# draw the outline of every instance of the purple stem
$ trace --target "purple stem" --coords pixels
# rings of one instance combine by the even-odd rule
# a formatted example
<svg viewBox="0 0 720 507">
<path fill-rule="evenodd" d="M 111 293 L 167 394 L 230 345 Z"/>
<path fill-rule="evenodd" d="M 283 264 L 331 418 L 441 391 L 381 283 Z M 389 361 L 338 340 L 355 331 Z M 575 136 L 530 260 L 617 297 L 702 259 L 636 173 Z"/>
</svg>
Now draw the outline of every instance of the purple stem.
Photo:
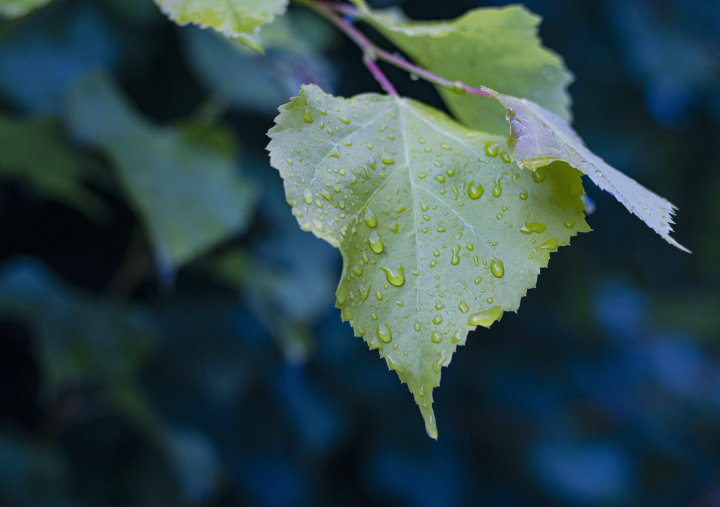
<svg viewBox="0 0 720 507">
<path fill-rule="evenodd" d="M 397 97 L 399 97 L 399 95 L 391 83 L 375 62 L 374 54 L 368 50 L 363 57 L 364 63 L 385 91 L 390 95 Z"/>
</svg>

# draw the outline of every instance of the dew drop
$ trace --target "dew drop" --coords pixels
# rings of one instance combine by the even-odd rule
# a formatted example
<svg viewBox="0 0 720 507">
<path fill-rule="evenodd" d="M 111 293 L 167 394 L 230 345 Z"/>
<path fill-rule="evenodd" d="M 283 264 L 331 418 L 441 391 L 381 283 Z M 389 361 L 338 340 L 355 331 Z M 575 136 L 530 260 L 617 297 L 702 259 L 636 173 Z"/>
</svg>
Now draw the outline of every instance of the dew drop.
<svg viewBox="0 0 720 507">
<path fill-rule="evenodd" d="M 443 317 L 439 314 L 432 319 L 432 322 L 437 325 L 441 324 L 443 321 Z"/>
<path fill-rule="evenodd" d="M 365 210 L 364 221 L 367 226 L 373 229 L 377 227 L 378 223 L 377 219 L 370 209 L 371 208 L 366 208 Z"/>
<path fill-rule="evenodd" d="M 309 189 L 304 189 L 303 192 L 303 198 L 305 203 L 307 204 L 311 204 L 313 199 L 312 194 Z"/>
<path fill-rule="evenodd" d="M 371 248 L 374 252 L 378 254 L 382 253 L 383 249 L 384 249 L 382 241 L 377 233 L 377 231 L 373 231 L 370 235 L 368 239 L 369 244 Z"/>
<path fill-rule="evenodd" d="M 481 197 L 484 193 L 484 189 L 480 183 L 476 185 L 474 181 L 471 181 L 468 187 L 468 195 L 471 199 L 475 200 Z"/>
<path fill-rule="evenodd" d="M 388 282 L 394 286 L 398 287 L 403 286 L 405 282 L 404 269 L 402 265 L 395 264 L 391 264 L 390 268 L 384 267 L 379 268 L 385 272 Z"/>
<path fill-rule="evenodd" d="M 367 287 L 360 283 L 359 286 L 361 300 L 364 301 L 366 300 L 368 296 L 371 289 L 371 285 L 370 283 Z"/>
<path fill-rule="evenodd" d="M 442 334 L 436 331 L 432 331 L 431 336 L 431 341 L 434 343 L 438 343 L 438 344 L 442 342 Z"/>
<path fill-rule="evenodd" d="M 313 118 L 309 108 L 306 107 L 304 110 L 303 114 L 303 118 L 306 124 L 307 123 L 313 123 Z"/>
<path fill-rule="evenodd" d="M 529 235 L 533 233 L 543 233 L 546 229 L 546 225 L 542 223 L 534 222 L 536 223 L 524 222 L 524 226 L 518 230 L 524 234 Z"/>
<path fill-rule="evenodd" d="M 384 343 L 390 343 L 392 339 L 391 331 L 389 325 L 386 323 L 382 323 L 384 324 L 378 326 L 376 330 L 376 334 L 379 339 Z"/>
<path fill-rule="evenodd" d="M 494 259 L 491 262 L 490 267 L 491 271 L 494 276 L 498 278 L 502 278 L 504 275 L 504 268 L 502 260 Z"/>
</svg>

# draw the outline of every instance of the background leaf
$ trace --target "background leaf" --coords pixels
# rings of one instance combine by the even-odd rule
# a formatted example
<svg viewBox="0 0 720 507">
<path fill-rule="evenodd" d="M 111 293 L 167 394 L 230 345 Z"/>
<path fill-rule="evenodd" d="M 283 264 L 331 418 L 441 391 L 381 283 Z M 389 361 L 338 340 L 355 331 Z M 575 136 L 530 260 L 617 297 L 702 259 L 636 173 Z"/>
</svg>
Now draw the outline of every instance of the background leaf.
<svg viewBox="0 0 720 507">
<path fill-rule="evenodd" d="M 584 220 L 580 172 L 560 163 L 539 180 L 513 163 L 507 153 L 498 151 L 503 138 L 466 130 L 435 109 L 407 99 L 369 94 L 346 100 L 327 95 L 315 86 L 309 86 L 282 108 L 268 146 L 272 164 L 284 177 L 286 196 L 302 229 L 308 230 L 340 249 L 344 260 L 342 279 L 337 290 L 337 307 L 373 350 L 377 348 L 388 364 L 409 387 L 422 411 L 429 436 L 437 438 L 431 392 L 439 384 L 441 367 L 448 365 L 457 346 L 465 343 L 466 334 L 479 325 L 488 327 L 506 311 L 515 311 L 528 288 L 533 288 L 541 267 L 546 267 L 551 253 L 577 233 L 590 230 Z"/>
<path fill-rule="evenodd" d="M 107 211 L 98 197 L 84 185 L 88 181 L 102 181 L 98 165 L 78 152 L 72 149 L 65 138 L 60 122 L 52 119 L 38 119 L 18 120 L 0 115 L 0 177 L 25 183 L 44 197 L 70 206 L 91 216 L 97 217 L 103 211 Z"/>
<path fill-rule="evenodd" d="M 48 4 L 52 0 L 2 0 L 0 3 L 0 15 L 9 18 L 15 18 L 23 16 L 38 8 L 42 7 Z"/>
<path fill-rule="evenodd" d="M 262 42 L 260 38 L 260 27 L 265 24 L 272 23 L 276 15 L 283 14 L 288 4 L 288 0 L 155 0 L 156 3 L 167 16 L 179 25 L 194 23 L 203 28 L 211 27 L 228 37 L 236 38 L 253 48 L 262 52 Z"/>
<path fill-rule="evenodd" d="M 568 121 L 571 117 L 570 108 L 571 99 L 566 89 L 573 79 L 560 57 L 542 46 L 536 32 L 541 19 L 521 6 L 475 9 L 454 20 L 426 22 L 408 20 L 396 11 L 386 13 L 369 10 L 363 0 L 352 0 L 360 8 L 362 19 L 369 23 L 420 66 L 447 79 L 460 81 L 474 87 L 485 86 L 506 94 L 530 99 Z M 444 87 L 438 87 L 438 91 L 454 116 L 468 128 L 502 135 L 507 132 L 503 110 L 493 103 L 471 95 L 461 95 Z"/>
<path fill-rule="evenodd" d="M 245 228 L 254 204 L 254 191 L 252 185 L 240 177 L 234 152 L 228 153 L 228 137 L 213 131 L 212 127 L 189 128 L 186 123 L 177 128 L 158 127 L 151 124 L 129 106 L 116 86 L 104 75 L 91 75 L 79 84 L 70 99 L 68 116 L 71 127 L 81 139 L 97 145 L 108 153 L 116 168 L 123 187 L 137 212 L 142 219 L 160 260 L 174 266 L 181 265 Z"/>
</svg>

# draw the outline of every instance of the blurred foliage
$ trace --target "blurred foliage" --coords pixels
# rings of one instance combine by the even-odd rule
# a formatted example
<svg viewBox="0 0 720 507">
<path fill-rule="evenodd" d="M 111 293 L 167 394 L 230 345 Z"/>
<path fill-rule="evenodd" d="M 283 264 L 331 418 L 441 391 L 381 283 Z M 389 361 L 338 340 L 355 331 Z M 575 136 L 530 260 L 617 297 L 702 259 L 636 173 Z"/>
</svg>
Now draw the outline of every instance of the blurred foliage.
<svg viewBox="0 0 720 507">
<path fill-rule="evenodd" d="M 0 22 L 0 473 L 0 505 L 7 506 L 404 506 L 695 506 L 716 505 L 720 489 L 720 238 L 716 226 L 720 221 L 720 10 L 709 0 L 527 0 L 526 7 L 544 17 L 540 30 L 544 45 L 561 54 L 577 78 L 573 87 L 575 126 L 596 154 L 678 204 L 677 240 L 695 252 L 690 257 L 665 244 L 609 197 L 587 185 L 598 211 L 587 219 L 594 230 L 558 253 L 516 315 L 508 315 L 490 331 L 476 330 L 444 376 L 437 402 L 441 439 L 428 440 L 407 392 L 331 307 L 342 260 L 330 246 L 299 230 L 285 203 L 280 177 L 267 163 L 266 136 L 278 106 L 310 81 L 345 97 L 379 88 L 360 63 L 358 49 L 302 9 L 290 6 L 289 19 L 304 41 L 288 45 L 264 26 L 265 59 L 205 32 L 173 26 L 149 0 L 56 0 L 24 17 Z M 401 5 L 413 19 L 451 19 L 474 7 L 505 2 L 415 0 Z M 434 88 L 387 68 L 400 92 L 442 108 Z M 202 208 L 203 225 L 198 233 L 193 211 Z M 383 8 L 399 2 L 385 0 L 370 3 Z"/>
</svg>

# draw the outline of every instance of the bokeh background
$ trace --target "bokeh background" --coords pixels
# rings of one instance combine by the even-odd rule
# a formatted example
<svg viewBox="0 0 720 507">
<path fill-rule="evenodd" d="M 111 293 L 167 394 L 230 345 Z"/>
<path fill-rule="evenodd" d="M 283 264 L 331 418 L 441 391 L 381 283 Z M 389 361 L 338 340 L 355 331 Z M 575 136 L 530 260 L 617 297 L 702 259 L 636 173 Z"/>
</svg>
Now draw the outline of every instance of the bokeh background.
<svg viewBox="0 0 720 507">
<path fill-rule="evenodd" d="M 310 81 L 344 96 L 380 89 L 360 62 L 360 51 L 312 13 L 292 6 L 287 23 L 267 30 L 267 56 L 261 57 L 193 27 L 178 28 L 162 16 L 150 0 L 59 0 L 23 19 L 0 22 L 0 506 L 219 506 L 295 507 L 306 506 L 670 506 L 703 507 L 720 505 L 720 4 L 713 0 L 526 0 L 527 7 L 545 18 L 540 31 L 545 44 L 562 55 L 577 78 L 573 87 L 575 126 L 593 151 L 680 207 L 675 237 L 694 252 L 689 256 L 668 245 L 608 195 L 586 182 L 597 211 L 587 219 L 594 229 L 558 252 L 515 314 L 470 335 L 434 393 L 440 440 L 429 440 L 411 396 L 379 358 L 340 319 L 333 295 L 341 267 L 340 253 L 298 228 L 264 149 L 277 107 Z M 494 1 L 371 1 L 377 7 L 399 5 L 417 19 L 447 19 Z M 401 92 L 442 108 L 433 88 L 389 67 L 386 71 Z"/>
</svg>

